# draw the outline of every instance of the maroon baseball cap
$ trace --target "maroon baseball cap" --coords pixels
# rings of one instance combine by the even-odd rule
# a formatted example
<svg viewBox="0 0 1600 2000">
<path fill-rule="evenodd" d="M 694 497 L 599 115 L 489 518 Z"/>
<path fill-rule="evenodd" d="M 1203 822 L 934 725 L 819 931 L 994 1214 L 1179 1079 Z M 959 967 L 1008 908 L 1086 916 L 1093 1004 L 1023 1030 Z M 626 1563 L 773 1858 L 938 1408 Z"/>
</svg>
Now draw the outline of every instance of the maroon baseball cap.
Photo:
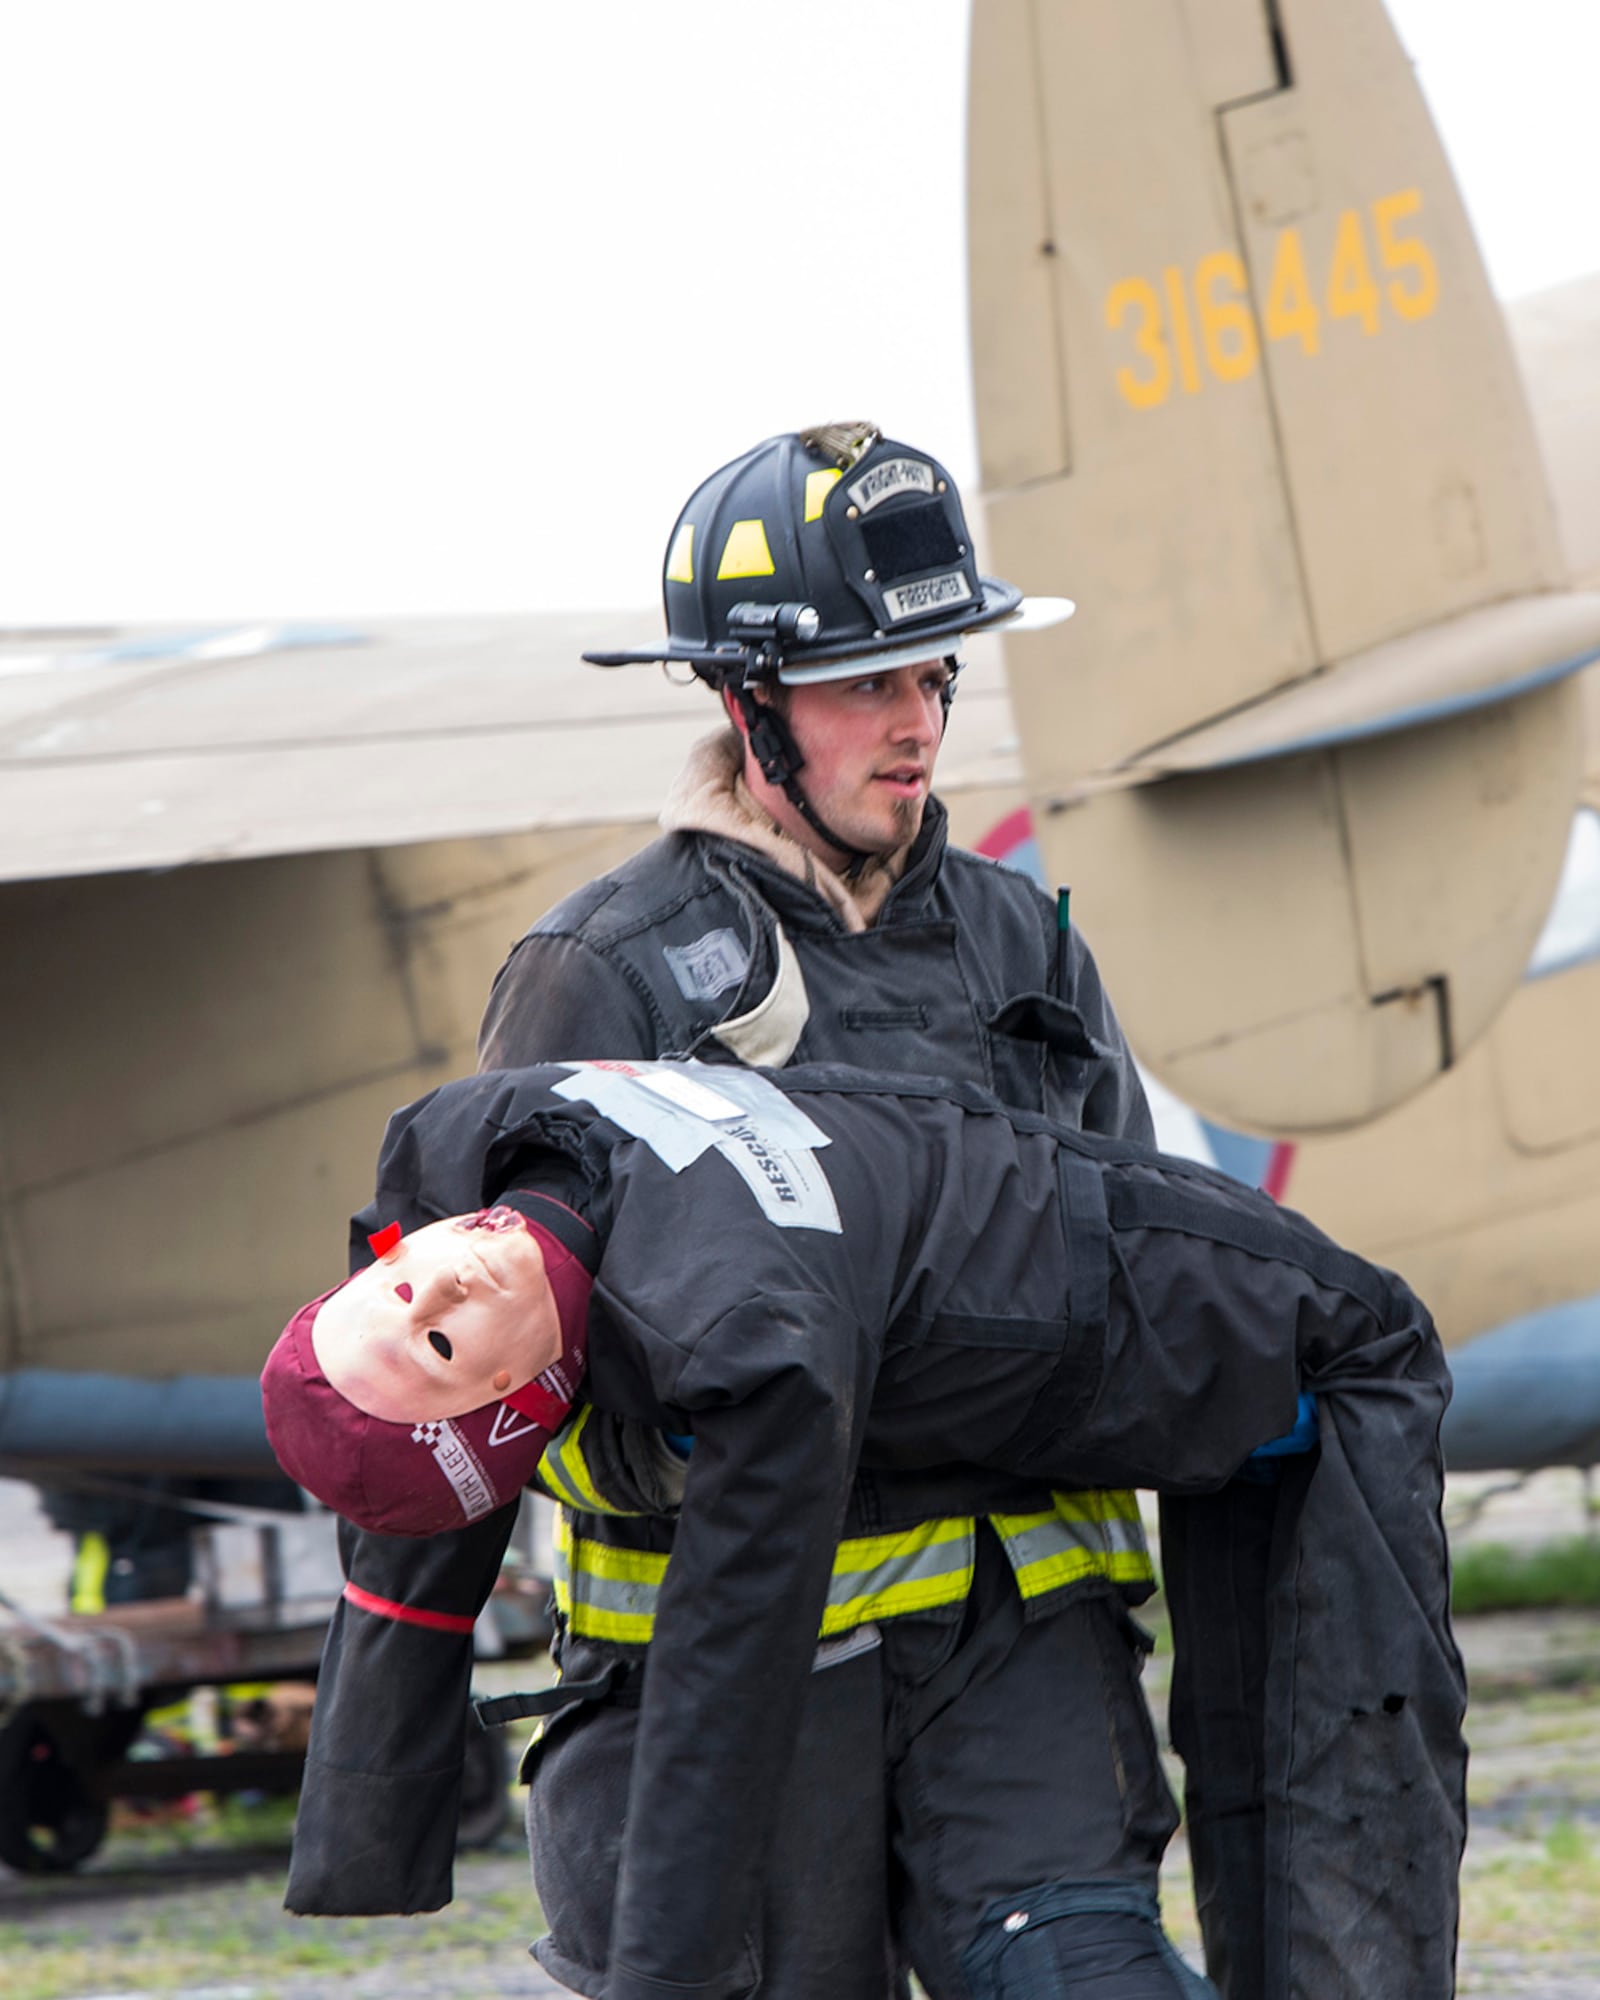
<svg viewBox="0 0 1600 2000">
<path fill-rule="evenodd" d="M 411 1424 L 387 1421 L 367 1414 L 332 1387 L 318 1364 L 311 1333 L 319 1309 L 338 1287 L 304 1306 L 290 1320 L 268 1358 L 261 1380 L 267 1437 L 286 1474 L 315 1498 L 360 1528 L 396 1536 L 425 1536 L 464 1526 L 511 1502 L 531 1479 L 548 1442 L 570 1408 L 584 1373 L 589 1299 L 598 1247 L 593 1232 L 574 1212 L 547 1196 L 516 1191 L 501 1200 L 517 1211 L 539 1244 L 560 1317 L 562 1353 L 542 1374 L 497 1401 L 460 1416 Z"/>
</svg>

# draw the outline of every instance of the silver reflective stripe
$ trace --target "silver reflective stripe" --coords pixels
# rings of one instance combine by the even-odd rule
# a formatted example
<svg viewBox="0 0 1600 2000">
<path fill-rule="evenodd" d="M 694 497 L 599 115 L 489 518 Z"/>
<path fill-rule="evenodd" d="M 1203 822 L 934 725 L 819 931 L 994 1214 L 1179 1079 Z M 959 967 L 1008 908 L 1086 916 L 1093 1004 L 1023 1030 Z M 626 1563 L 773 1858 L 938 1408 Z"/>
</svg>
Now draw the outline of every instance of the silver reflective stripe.
<svg viewBox="0 0 1600 2000">
<path fill-rule="evenodd" d="M 846 1633 L 819 1641 L 813 1659 L 813 1671 L 820 1671 L 849 1661 L 882 1647 L 882 1636 L 876 1624 L 870 1622 L 855 1627 Z"/>
<path fill-rule="evenodd" d="M 1154 1573 L 1133 1494 L 1107 1492 L 1057 1495 L 1057 1509 L 1051 1514 L 990 1517 L 1003 1541 L 1024 1599 L 1038 1597 L 1096 1575 L 1116 1583 L 1145 1584 L 1153 1581 Z"/>
<path fill-rule="evenodd" d="M 840 1565 L 850 1544 L 842 1542 L 828 1591 L 828 1609 L 833 1610 L 864 1596 L 879 1598 L 900 1592 L 910 1584 L 930 1584 L 939 1578 L 967 1575 L 972 1569 L 972 1529 L 963 1519 L 958 1534 L 946 1534 L 942 1540 L 921 1540 L 925 1530 L 908 1530 L 905 1547 L 850 1571 Z M 875 1545 L 891 1539 L 886 1536 L 871 1536 Z"/>
<path fill-rule="evenodd" d="M 607 1613 L 631 1616 L 654 1616 L 659 1595 L 659 1584 L 650 1580 L 630 1580 L 601 1577 L 584 1567 L 566 1578 L 573 1600 Z"/>
<path fill-rule="evenodd" d="M 1146 1543 L 1141 1521 L 1124 1519 L 1065 1521 L 1056 1516 L 1034 1527 L 1014 1532 L 1002 1526 L 1001 1533 L 1014 1567 L 1020 1569 L 1071 1548 L 1093 1555 L 1143 1553 Z"/>
<path fill-rule="evenodd" d="M 558 1518 L 552 1571 L 557 1604 L 578 1634 L 630 1644 L 647 1644 L 652 1634 L 660 1584 L 667 1557 L 646 1551 L 631 1551 L 576 1539 L 576 1562 L 570 1529 L 563 1516 Z"/>
</svg>

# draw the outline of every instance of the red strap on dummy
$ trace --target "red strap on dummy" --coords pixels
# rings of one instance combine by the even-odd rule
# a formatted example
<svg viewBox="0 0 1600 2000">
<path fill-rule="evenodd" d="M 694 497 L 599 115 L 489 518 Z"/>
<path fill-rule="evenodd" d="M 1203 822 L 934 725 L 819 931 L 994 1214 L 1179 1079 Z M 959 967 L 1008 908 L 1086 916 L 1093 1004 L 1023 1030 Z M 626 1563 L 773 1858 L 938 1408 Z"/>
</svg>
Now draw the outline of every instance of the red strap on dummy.
<svg viewBox="0 0 1600 2000">
<path fill-rule="evenodd" d="M 374 1594 L 347 1580 L 342 1593 L 343 1597 L 355 1607 L 374 1615 L 393 1621 L 445 1632 L 468 1634 L 474 1630 L 475 1620 L 468 1616 L 430 1611 L 422 1608 L 409 1606 Z"/>
</svg>

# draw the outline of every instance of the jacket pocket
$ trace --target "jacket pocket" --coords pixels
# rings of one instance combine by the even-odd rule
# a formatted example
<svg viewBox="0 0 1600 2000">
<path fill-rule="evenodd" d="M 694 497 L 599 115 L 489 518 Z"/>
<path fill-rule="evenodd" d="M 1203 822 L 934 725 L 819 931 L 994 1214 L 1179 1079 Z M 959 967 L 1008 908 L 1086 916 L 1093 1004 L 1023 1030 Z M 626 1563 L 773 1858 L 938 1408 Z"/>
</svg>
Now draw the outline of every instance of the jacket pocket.
<svg viewBox="0 0 1600 2000">
<path fill-rule="evenodd" d="M 1075 1127 L 1081 1124 L 1082 1107 L 1108 1053 L 1090 1034 L 1080 1013 L 1068 1001 L 1037 991 L 1011 997 L 985 1019 L 995 1091 L 1007 1103 L 1023 1109 L 1043 1112 Z"/>
</svg>

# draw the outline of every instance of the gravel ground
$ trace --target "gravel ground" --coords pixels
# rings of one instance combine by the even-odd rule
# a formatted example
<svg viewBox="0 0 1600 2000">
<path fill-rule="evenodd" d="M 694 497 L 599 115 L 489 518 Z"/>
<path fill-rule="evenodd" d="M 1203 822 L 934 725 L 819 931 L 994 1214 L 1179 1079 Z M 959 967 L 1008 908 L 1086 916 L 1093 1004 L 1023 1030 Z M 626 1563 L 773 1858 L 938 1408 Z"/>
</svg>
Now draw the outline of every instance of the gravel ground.
<svg viewBox="0 0 1600 2000">
<path fill-rule="evenodd" d="M 469 1858 L 458 1868 L 456 1903 L 427 1919 L 293 1920 L 280 1909 L 286 1847 L 222 1856 L 133 1859 L 126 1840 L 119 1860 L 116 1839 L 75 1882 L 39 1884 L 26 1912 L 7 1895 L 0 1927 L 0 1985 L 15 2000 L 121 2000 L 125 1993 L 182 1995 L 194 2000 L 439 2000 L 542 1999 L 565 1992 L 525 1953 L 538 1928 L 520 1839 Z"/>
<path fill-rule="evenodd" d="M 289 1919 L 280 1908 L 289 1808 L 264 1806 L 257 1827 L 238 1814 L 117 1832 L 75 1877 L 25 1880 L 0 1873 L 0 1989 L 12 2000 L 123 2000 L 152 1992 L 200 2000 L 542 2000 L 562 1992 L 525 1953 L 538 1925 L 518 1833 L 458 1862 L 456 1902 L 436 1917 L 332 1922 Z M 1472 1677 L 1472 1831 L 1465 1874 L 1460 1993 L 1475 2000 L 1593 2000 L 1600 1991 L 1600 1613 L 1506 1614 L 1462 1621 L 1459 1633 Z M 1553 1474 L 1494 1498 L 1458 1538 L 1530 1540 L 1577 1531 L 1585 1493 L 1575 1474 Z M 0 1534 L 6 1591 L 42 1612 L 58 1608 L 62 1549 L 31 1515 L 31 1496 L 0 1481 Z M 1197 1943 L 1181 1842 L 1163 1872 L 1169 1924 L 1191 1956 Z M 1454 1485 L 1451 1513 L 1464 1518 L 1493 1480 Z M 527 1684 L 529 1666 L 489 1669 L 485 1685 Z M 1159 1653 L 1152 1669 L 1151 1698 L 1159 1713 L 1165 1678 Z"/>
</svg>

